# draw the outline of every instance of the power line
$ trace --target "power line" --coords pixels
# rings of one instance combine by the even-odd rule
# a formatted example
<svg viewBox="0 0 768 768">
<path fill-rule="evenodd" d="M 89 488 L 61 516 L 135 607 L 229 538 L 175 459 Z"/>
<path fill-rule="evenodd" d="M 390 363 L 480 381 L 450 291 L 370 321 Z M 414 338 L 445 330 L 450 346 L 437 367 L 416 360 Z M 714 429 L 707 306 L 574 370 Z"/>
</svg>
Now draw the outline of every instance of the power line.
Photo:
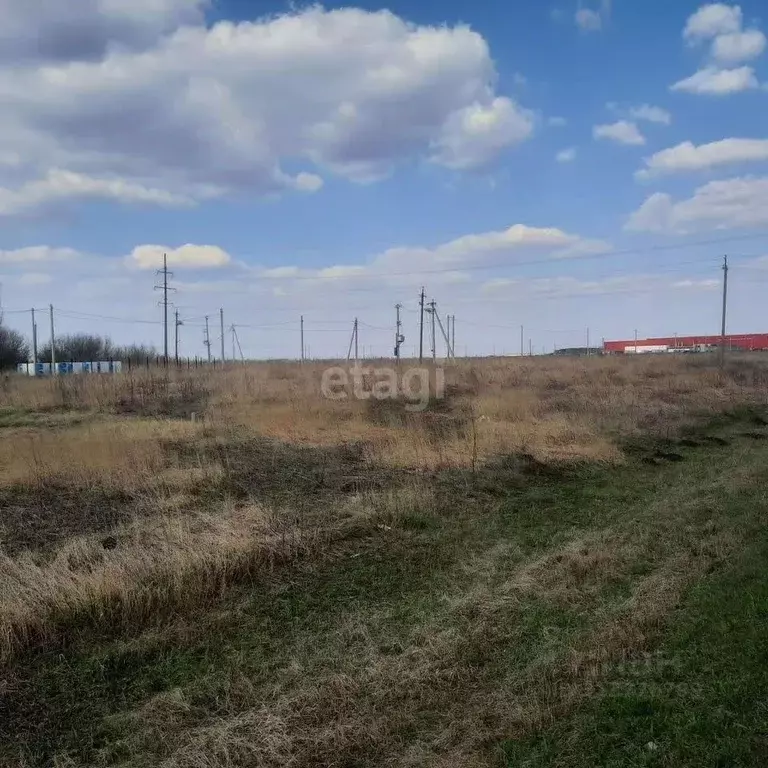
<svg viewBox="0 0 768 768">
<path fill-rule="evenodd" d="M 259 280 L 340 280 L 357 278 L 418 276 L 428 274 L 441 274 L 453 272 L 462 272 L 509 267 L 529 266 L 545 263 L 555 264 L 642 254 L 649 253 L 658 253 L 710 245 L 721 245 L 729 243 L 768 238 L 767 233 L 754 233 L 738 236 L 734 235 L 729 237 L 703 239 L 681 244 L 658 244 L 641 248 L 623 249 L 559 257 L 551 255 L 542 259 L 510 262 L 509 261 L 474 265 L 445 267 L 437 269 L 419 269 L 402 272 L 391 271 L 342 275 L 288 275 L 284 276 L 258 275 Z M 360 265 L 365 269 L 367 265 Z"/>
<path fill-rule="evenodd" d="M 61 315 L 75 319 L 92 319 L 109 320 L 115 322 L 134 324 L 162 325 L 164 321 L 117 317 L 88 313 L 78 311 L 62 310 L 56 310 Z"/>
</svg>

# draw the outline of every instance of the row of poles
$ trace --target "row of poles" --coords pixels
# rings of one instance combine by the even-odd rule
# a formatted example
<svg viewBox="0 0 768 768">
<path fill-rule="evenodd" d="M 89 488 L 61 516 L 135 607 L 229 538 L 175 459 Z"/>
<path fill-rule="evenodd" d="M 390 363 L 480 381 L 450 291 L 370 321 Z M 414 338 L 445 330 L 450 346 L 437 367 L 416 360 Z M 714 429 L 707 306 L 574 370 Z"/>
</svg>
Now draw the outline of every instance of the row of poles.
<svg viewBox="0 0 768 768">
<path fill-rule="evenodd" d="M 38 351 L 38 342 L 39 338 L 37 316 L 39 310 L 31 307 L 32 343 L 32 361 L 35 366 L 40 361 Z M 54 311 L 52 303 L 49 307 L 50 327 L 50 357 L 51 371 L 56 373 L 56 341 Z M 244 362 L 244 357 L 235 325 L 230 328 L 232 336 L 232 360 L 237 359 L 237 351 Z M 184 324 L 179 318 L 179 312 L 175 311 L 175 318 L 176 333 L 175 338 L 175 364 L 179 365 L 179 347 L 178 328 Z M 205 335 L 208 363 L 212 363 L 211 346 L 209 332 L 208 317 L 206 317 Z M 222 335 L 221 342 L 221 361 L 225 363 L 225 340 L 223 320 L 223 310 L 221 310 Z M 167 367 L 168 359 L 166 354 L 163 358 L 163 364 Z"/>
<path fill-rule="evenodd" d="M 162 290 L 163 297 L 161 303 L 164 316 L 163 324 L 164 328 L 164 352 L 163 357 L 164 363 L 167 367 L 169 360 L 169 333 L 168 324 L 169 318 L 168 314 L 170 302 L 168 298 L 169 292 L 175 292 L 175 288 L 169 286 L 169 279 L 173 278 L 173 273 L 168 270 L 167 259 L 167 254 L 163 254 L 163 267 L 155 273 L 162 278 L 162 283 L 155 286 L 155 290 Z M 179 310 L 174 311 L 174 359 L 177 366 L 179 362 L 179 328 L 184 325 L 184 321 L 180 318 Z M 210 333 L 209 316 L 205 315 L 205 321 L 203 343 L 206 349 L 208 362 L 212 363 L 212 343 Z M 220 327 L 220 353 L 222 363 L 226 362 L 224 310 L 222 307 L 219 311 Z M 232 338 L 232 360 L 237 359 L 236 348 L 239 352 L 242 361 L 244 357 L 235 325 L 233 323 L 230 327 Z"/>
<path fill-rule="evenodd" d="M 433 362 L 437 359 L 437 347 L 436 332 L 438 327 L 446 346 L 447 359 L 455 359 L 455 316 L 448 315 L 444 326 L 437 307 L 437 303 L 434 299 L 427 303 L 425 288 L 421 289 L 419 304 L 420 308 L 419 335 L 419 362 L 423 364 L 424 354 L 424 336 L 425 314 L 429 317 L 431 333 L 431 354 Z M 399 303 L 395 305 L 396 317 L 394 345 L 394 356 L 399 365 L 401 355 L 401 349 L 406 339 L 402 331 L 402 323 L 401 312 L 403 305 Z M 356 365 L 359 360 L 359 320 L 355 317 L 347 355 L 347 361 L 354 359 Z M 305 362 L 304 329 L 304 319 L 302 315 L 301 320 L 301 342 L 302 352 L 301 361 Z"/>
<path fill-rule="evenodd" d="M 436 331 L 438 327 L 445 342 L 448 360 L 455 358 L 455 315 L 448 315 L 444 326 L 434 299 L 426 303 L 426 290 L 422 287 L 419 299 L 419 361 L 423 364 L 425 315 L 429 317 L 431 337 L 431 355 L 434 362 L 437 356 Z M 163 279 L 162 285 L 155 287 L 163 291 L 164 327 L 164 365 L 169 363 L 168 305 L 168 292 L 175 290 L 167 284 L 172 274 L 167 268 L 167 258 L 164 254 L 162 270 L 157 270 Z M 725 255 L 723 262 L 723 284 L 720 359 L 724 363 L 727 313 L 728 259 Z M 405 337 L 402 332 L 401 304 L 396 304 L 396 317 L 394 355 L 399 363 Z M 355 318 L 346 360 L 351 360 L 354 351 L 355 364 L 359 359 L 359 320 Z M 52 303 L 49 307 L 51 348 L 51 369 L 55 372 L 56 364 L 54 308 Z M 31 308 L 33 364 L 38 364 L 38 333 L 36 310 Z M 177 309 L 174 314 L 175 338 L 174 358 L 177 364 L 179 360 L 179 328 L 184 324 Z M 221 362 L 226 362 L 224 312 L 223 307 L 220 311 L 220 322 Z M 236 359 L 236 346 L 243 361 L 244 357 L 235 325 L 230 327 L 232 338 L 232 360 Z M 204 343 L 206 347 L 208 362 L 212 362 L 209 316 L 205 316 Z M 304 315 L 300 320 L 301 342 L 301 362 L 306 360 Z M 522 325 L 520 331 L 521 357 L 524 353 L 524 329 Z M 589 349 L 589 330 L 587 330 L 587 346 Z M 637 330 L 634 337 L 637 345 Z"/>
<path fill-rule="evenodd" d="M 51 370 L 55 371 L 56 366 L 55 341 L 54 306 L 49 304 L 50 324 L 51 351 L 50 354 Z M 36 308 L 31 308 L 32 328 L 32 344 L 33 362 L 36 366 L 38 362 L 38 335 L 36 315 Z"/>
<path fill-rule="evenodd" d="M 431 351 L 433 363 L 436 359 L 437 352 L 436 337 L 436 322 L 445 341 L 448 359 L 455 358 L 455 315 L 448 315 L 446 320 L 447 332 L 442 322 L 434 299 L 426 303 L 426 290 L 422 287 L 420 295 L 419 352 L 419 362 L 422 363 L 424 358 L 424 315 L 429 315 L 431 328 Z M 728 259 L 727 254 L 723 259 L 723 282 L 720 363 L 723 366 L 725 356 L 727 321 Z M 401 311 L 403 307 L 399 303 L 395 305 L 396 318 L 394 355 L 399 364 L 402 344 L 406 341 L 402 331 Z M 353 349 L 355 364 L 359 359 L 359 320 L 355 318 L 346 360 L 351 360 Z M 305 361 L 304 328 L 304 318 L 302 314 L 301 319 L 301 361 Z M 524 326 L 520 325 L 520 357 L 524 356 Z M 586 354 L 590 355 L 590 329 L 586 328 Z M 529 338 L 529 355 L 533 355 L 532 342 Z M 635 351 L 637 351 L 638 333 L 635 329 Z"/>
</svg>

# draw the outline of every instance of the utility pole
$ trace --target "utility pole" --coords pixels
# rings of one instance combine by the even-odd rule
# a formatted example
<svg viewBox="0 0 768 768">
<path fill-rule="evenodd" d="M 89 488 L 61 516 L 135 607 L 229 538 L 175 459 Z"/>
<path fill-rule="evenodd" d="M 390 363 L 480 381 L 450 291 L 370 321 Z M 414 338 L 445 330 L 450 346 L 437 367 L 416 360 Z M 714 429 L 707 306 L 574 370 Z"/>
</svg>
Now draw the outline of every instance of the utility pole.
<svg viewBox="0 0 768 768">
<path fill-rule="evenodd" d="M 242 363 L 245 363 L 244 354 L 243 356 L 242 348 L 239 341 L 239 337 L 237 335 L 236 327 L 234 324 L 232 327 L 233 337 L 237 344 L 237 347 L 239 351 Z"/>
<path fill-rule="evenodd" d="M 300 322 L 301 347 L 301 354 L 300 359 L 302 363 L 305 361 L 305 352 L 304 329 L 304 317 L 305 316 L 301 315 Z"/>
<path fill-rule="evenodd" d="M 532 357 L 533 355 L 532 345 L 532 341 L 529 337 L 529 356 Z"/>
<path fill-rule="evenodd" d="M 174 275 L 167 270 L 167 254 L 163 254 L 163 268 L 155 273 L 158 275 L 162 275 L 163 279 L 162 285 L 156 285 L 155 290 L 162 290 L 163 294 L 162 304 L 164 311 L 164 320 L 163 324 L 164 330 L 164 364 L 166 368 L 169 362 L 168 347 L 169 343 L 168 326 L 168 291 L 170 290 L 168 284 L 168 279 Z"/>
<path fill-rule="evenodd" d="M 524 327 L 522 324 L 520 327 L 520 356 L 523 357 L 524 355 Z"/>
<path fill-rule="evenodd" d="M 52 375 L 56 375 L 56 366 L 55 343 L 54 313 L 54 309 L 52 303 L 50 306 L 50 320 L 51 342 L 51 371 Z"/>
<path fill-rule="evenodd" d="M 721 337 L 720 354 L 720 364 L 722 368 L 724 366 L 725 358 L 726 331 L 727 311 L 727 296 L 728 274 L 728 257 L 724 255 L 723 270 L 723 289 L 722 312 Z"/>
<path fill-rule="evenodd" d="M 221 358 L 222 366 L 225 362 L 225 340 L 224 317 L 224 311 L 222 307 L 220 310 L 220 324 L 221 354 Z"/>
<path fill-rule="evenodd" d="M 205 329 L 204 344 L 207 349 L 207 358 L 209 364 L 211 361 L 211 345 L 209 331 L 209 316 L 205 316 Z"/>
<path fill-rule="evenodd" d="M 433 364 L 436 362 L 436 336 L 435 332 L 436 330 L 435 326 L 436 304 L 434 298 L 429 304 L 428 311 L 430 315 L 431 327 L 431 347 Z"/>
<path fill-rule="evenodd" d="M 423 361 L 423 340 L 424 322 L 425 300 L 425 290 L 423 286 L 422 288 L 420 296 L 420 331 L 419 354 L 419 359 L 420 365 Z"/>
<path fill-rule="evenodd" d="M 236 360 L 236 334 L 235 327 L 234 323 L 231 327 L 232 341 L 232 358 L 233 364 Z"/>
<path fill-rule="evenodd" d="M 179 364 L 179 327 L 184 324 L 179 318 L 179 312 L 177 309 L 175 312 L 175 333 L 174 348 L 175 352 L 174 357 L 177 368 Z"/>
<path fill-rule="evenodd" d="M 587 327 L 586 332 L 586 352 L 587 356 L 591 356 L 590 341 L 590 331 L 589 327 Z"/>
<path fill-rule="evenodd" d="M 347 362 L 351 358 L 353 346 L 354 346 L 354 352 L 355 366 L 359 365 L 358 364 L 358 320 L 356 317 L 353 325 L 353 329 L 347 356 Z"/>
<path fill-rule="evenodd" d="M 454 351 L 450 341 L 450 335 L 446 331 L 435 306 L 434 312 L 434 316 L 446 344 L 447 354 L 447 358 L 450 359 L 454 357 Z"/>
<path fill-rule="evenodd" d="M 396 323 L 395 346 L 395 356 L 398 367 L 400 363 L 401 347 L 405 340 L 405 336 L 401 332 L 402 327 L 401 314 L 402 305 L 398 303 L 396 306 Z"/>
<path fill-rule="evenodd" d="M 35 372 L 38 359 L 37 329 L 35 317 L 35 310 L 34 308 L 31 309 L 32 325 L 32 341 L 33 363 L 35 366 Z"/>
</svg>

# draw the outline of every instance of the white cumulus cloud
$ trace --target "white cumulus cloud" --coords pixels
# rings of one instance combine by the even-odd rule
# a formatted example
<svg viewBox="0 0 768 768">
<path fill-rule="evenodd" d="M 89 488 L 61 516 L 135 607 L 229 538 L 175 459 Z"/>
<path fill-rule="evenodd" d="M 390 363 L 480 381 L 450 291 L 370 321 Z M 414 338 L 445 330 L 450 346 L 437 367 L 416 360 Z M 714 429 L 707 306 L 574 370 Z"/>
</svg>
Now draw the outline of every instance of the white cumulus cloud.
<svg viewBox="0 0 768 768">
<path fill-rule="evenodd" d="M 96 178 L 59 169 L 52 169 L 45 178 L 28 182 L 16 189 L 0 188 L 0 216 L 10 216 L 35 210 L 56 202 L 90 199 L 114 200 L 123 203 L 135 203 L 174 207 L 190 205 L 192 201 L 188 198 L 159 189 L 150 188 L 135 182 L 130 182 L 120 178 Z"/>
<path fill-rule="evenodd" d="M 638 172 L 638 178 L 648 178 L 655 175 L 683 172 L 706 170 L 723 165 L 753 162 L 768 161 L 768 139 L 727 138 L 722 140 L 696 146 L 689 141 L 656 153 L 645 160 L 645 168 Z"/>
<path fill-rule="evenodd" d="M 489 164 L 505 150 L 529 137 L 535 127 L 532 113 L 496 90 L 497 75 L 486 40 L 467 26 L 418 26 L 385 10 L 373 12 L 352 8 L 329 10 L 315 6 L 251 22 L 220 22 L 207 28 L 202 21 L 205 2 L 179 0 L 82 0 L 74 11 L 65 3 L 52 4 L 51 35 L 67 36 L 62 14 L 72 14 L 72 34 L 99 28 L 90 54 L 81 56 L 58 39 L 44 62 L 32 58 L 11 68 L 0 68 L 0 105 L 4 118 L 0 157 L 21 158 L 6 178 L 32 184 L 55 168 L 92 179 L 117 179 L 168 195 L 164 201 L 154 194 L 157 204 L 176 204 L 182 197 L 198 200 L 213 196 L 274 194 L 286 190 L 316 192 L 329 172 L 360 182 L 386 177 L 397 164 L 424 158 L 460 171 Z M 15 18 L 15 29 L 33 30 L 38 13 L 13 0 L 0 0 L 0 19 Z M 123 191 L 112 194 L 112 199 L 140 196 Z M 282 170 L 289 163 L 295 174 Z"/>
<path fill-rule="evenodd" d="M 717 60 L 726 64 L 733 64 L 756 58 L 762 55 L 766 48 L 766 37 L 760 30 L 750 30 L 742 32 L 737 32 L 721 35 L 714 40 L 712 48 L 712 54 Z"/>
<path fill-rule="evenodd" d="M 434 142 L 433 161 L 450 168 L 459 170 L 480 167 L 492 161 L 504 147 L 522 141 L 530 136 L 533 130 L 533 118 L 531 113 L 520 109 L 512 100 L 499 96 L 489 105 L 485 106 L 479 103 L 471 105 L 455 113 L 447 121 L 440 135 Z"/>
<path fill-rule="evenodd" d="M 0 264 L 10 265 L 13 264 L 22 264 L 46 262 L 56 262 L 67 261 L 78 258 L 80 255 L 78 251 L 70 248 L 66 248 L 46 246 L 31 246 L 13 250 L 0 250 Z"/>
<path fill-rule="evenodd" d="M 71 2 L 56 0 L 0 0 L 0 59 L 16 61 L 27 59 L 60 60 L 98 59 L 111 47 L 144 48 L 156 41 L 160 36 L 185 24 L 200 24 L 210 0 L 75 0 Z"/>
<path fill-rule="evenodd" d="M 722 3 L 713 3 L 701 7 L 692 15 L 688 19 L 683 32 L 683 36 L 686 41 L 694 43 L 710 39 L 718 35 L 731 33 L 739 31 L 742 25 L 742 12 L 740 6 L 732 6 Z"/>
<path fill-rule="evenodd" d="M 144 245 L 136 247 L 126 259 L 128 265 L 144 270 L 161 268 L 163 264 L 163 255 L 167 255 L 167 266 L 174 268 L 192 268 L 197 269 L 226 267 L 231 261 L 230 255 L 217 246 L 187 244 L 175 249 L 159 245 Z"/>
<path fill-rule="evenodd" d="M 388 249 L 376 255 L 364 264 L 351 264 L 332 266 L 319 270 L 313 270 L 291 266 L 261 270 L 257 276 L 279 281 L 284 288 L 290 286 L 293 278 L 299 278 L 304 289 L 324 285 L 331 281 L 367 281 L 380 285 L 384 281 L 398 285 L 417 284 L 429 275 L 430 282 L 452 283 L 465 282 L 468 278 L 464 271 L 479 267 L 512 265 L 521 259 L 536 257 L 564 260 L 582 255 L 605 253 L 611 249 L 610 243 L 600 240 L 587 238 L 552 227 L 538 227 L 521 224 L 516 224 L 506 229 L 466 235 L 431 247 L 419 246 L 399 246 Z"/>
<path fill-rule="evenodd" d="M 640 208 L 632 214 L 625 226 L 629 230 L 671 234 L 686 234 L 710 230 L 757 227 L 768 225 L 768 177 L 740 177 L 727 180 L 712 181 L 697 189 L 691 198 L 675 201 L 671 195 L 664 193 L 656 193 L 647 198 Z"/>
<path fill-rule="evenodd" d="M 669 125 L 672 120 L 670 112 L 662 108 L 646 104 L 630 108 L 629 115 L 633 120 L 641 120 L 658 124 Z"/>
<path fill-rule="evenodd" d="M 758 58 L 766 49 L 766 36 L 758 29 L 744 29 L 741 6 L 716 3 L 703 6 L 689 18 L 683 32 L 684 39 L 693 47 L 706 42 L 710 44 L 709 56 L 710 62 L 693 75 L 674 84 L 670 90 L 709 95 L 724 95 L 758 87 L 758 82 L 753 69 L 745 66 L 734 68 L 736 64 Z"/>
<path fill-rule="evenodd" d="M 636 124 L 625 120 L 621 120 L 612 124 L 598 125 L 593 127 L 593 135 L 595 139 L 605 139 L 626 145 L 641 145 L 645 144 L 645 138 L 639 130 Z"/>
<path fill-rule="evenodd" d="M 729 69 L 719 69 L 715 67 L 707 67 L 684 79 L 673 84 L 670 89 L 674 91 L 682 91 L 694 94 L 705 95 L 721 96 L 757 88 L 759 84 L 752 67 L 744 66 L 739 68 Z"/>
</svg>

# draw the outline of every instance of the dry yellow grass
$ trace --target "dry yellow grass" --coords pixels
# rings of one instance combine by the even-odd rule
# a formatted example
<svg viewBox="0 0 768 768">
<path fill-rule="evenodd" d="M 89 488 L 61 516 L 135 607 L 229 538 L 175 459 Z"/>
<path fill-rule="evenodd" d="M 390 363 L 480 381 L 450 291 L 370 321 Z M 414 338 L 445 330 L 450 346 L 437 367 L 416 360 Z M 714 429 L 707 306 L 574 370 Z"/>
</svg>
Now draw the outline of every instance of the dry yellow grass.
<svg viewBox="0 0 768 768">
<path fill-rule="evenodd" d="M 162 449 L 161 440 L 186 440 L 193 441 L 203 433 L 203 425 L 171 420 L 161 421 L 145 419 L 115 419 L 81 424 L 65 429 L 34 429 L 26 428 L 15 430 L 0 442 L 0 486 L 47 481 L 56 481 L 134 491 L 151 489 L 162 478 L 162 472 L 170 467 L 167 455 Z"/>
<path fill-rule="evenodd" d="M 228 587 L 257 572 L 268 572 L 273 566 L 303 554 L 317 553 L 330 543 L 363 526 L 386 525 L 406 513 L 430 508 L 430 490 L 408 485 L 402 489 L 341 499 L 333 512 L 308 521 L 296 522 L 294 516 L 256 504 L 231 504 L 208 511 L 186 512 L 174 501 L 159 504 L 155 516 L 136 519 L 109 532 L 114 548 L 105 549 L 103 534 L 72 537 L 59 546 L 52 558 L 40 558 L 32 551 L 11 558 L 0 553 L 0 663 L 6 662 L 22 649 L 53 644 L 68 625 L 79 622 L 86 628 L 104 630 L 145 627 L 181 607 L 194 608 L 222 599 Z"/>
<path fill-rule="evenodd" d="M 33 471 L 20 465 L 34 464 L 37 472 L 67 471 L 72 463 L 121 471 L 134 454 L 154 472 L 158 469 L 151 445 L 153 439 L 180 437 L 194 440 L 195 428 L 186 434 L 175 418 L 190 419 L 193 412 L 212 430 L 238 430 L 305 446 L 363 442 L 372 461 L 402 468 L 433 469 L 443 466 L 464 466 L 503 453 L 525 452 L 542 461 L 582 459 L 614 462 L 621 459 L 615 438 L 649 431 L 672 432 L 693 415 L 714 414 L 736 404 L 766 401 L 768 365 L 759 358 L 722 374 L 710 359 L 671 357 L 460 361 L 445 368 L 448 408 L 410 414 L 407 419 L 382 420 L 368 400 L 331 401 L 322 396 L 320 383 L 324 366 L 268 363 L 232 367 L 227 370 L 157 373 L 47 380 L 13 379 L 0 394 L 0 408 L 37 411 L 75 409 L 90 413 L 150 415 L 155 420 L 136 426 L 94 427 L 59 431 L 56 437 L 16 435 L 0 456 L 0 477 L 23 478 Z M 77 453 L 70 459 L 59 457 L 63 450 Z"/>
<path fill-rule="evenodd" d="M 622 454 L 616 438 L 652 428 L 669 433 L 696 413 L 715 413 L 733 404 L 764 401 L 767 369 L 754 366 L 725 375 L 702 361 L 679 358 L 516 360 L 461 361 L 446 368 L 447 399 L 422 413 L 404 413 L 401 406 L 367 400 L 329 401 L 320 392 L 320 365 L 260 364 L 224 370 L 44 380 L 12 379 L 0 394 L 0 415 L 10 423 L 0 444 L 0 490 L 50 485 L 137 494 L 158 514 L 145 516 L 117 533 L 124 543 L 115 553 L 105 553 L 94 536 L 67 541 L 42 566 L 30 555 L 2 558 L 3 587 L 1 656 L 39 636 L 57 609 L 69 615 L 116 603 L 128 616 L 152 611 L 139 584 L 163 582 L 164 599 L 157 598 L 156 585 L 149 590 L 160 603 L 195 602 L 186 584 L 216 578 L 263 556 L 265 532 L 256 525 L 252 506 L 205 509 L 183 519 L 180 510 L 189 508 L 189 489 L 218 481 L 226 471 L 228 441 L 250 435 L 310 446 L 360 443 L 368 465 L 415 471 L 475 467 L 498 455 L 524 453 L 541 462 L 578 461 L 621 462 Z M 196 461 L 181 462 L 167 446 L 171 441 L 199 452 Z M 408 504 L 416 509 L 419 497 L 430 493 L 425 482 L 413 488 Z M 60 416 L 62 409 L 84 413 L 83 423 L 70 423 Z M 36 426 L 18 417 L 34 413 L 49 415 Z M 395 495 L 391 504 L 404 507 Z"/>
<path fill-rule="evenodd" d="M 0 393 L 0 501 L 16 507 L 16 530 L 59 511 L 45 489 L 71 489 L 74 517 L 86 491 L 105 494 L 105 503 L 130 503 L 128 517 L 106 527 L 87 519 L 76 536 L 70 524 L 61 536 L 43 527 L 39 547 L 7 549 L 3 537 L 13 515 L 0 519 L 0 679 L 34 647 L 88 654 L 94 639 L 132 644 L 170 648 L 175 627 L 213 615 L 227 597 L 235 618 L 220 637 L 244 654 L 266 652 L 237 636 L 238 610 L 246 617 L 252 605 L 233 605 L 231 587 L 266 575 L 289 591 L 301 558 L 307 583 L 327 593 L 328 604 L 314 607 L 302 596 L 288 607 L 287 634 L 303 616 L 309 628 L 271 642 L 275 680 L 222 663 L 225 677 L 205 681 L 209 690 L 165 689 L 120 712 L 121 764 L 195 768 L 330 764 L 333 760 L 407 766 L 490 766 L 487 744 L 546 725 L 591 692 L 602 666 L 641 652 L 689 584 L 739 546 L 740 531 L 710 526 L 695 490 L 681 484 L 669 494 L 658 493 L 652 481 L 619 523 L 596 514 L 576 529 L 568 499 L 541 505 L 535 492 L 517 507 L 506 499 L 508 475 L 492 473 L 497 457 L 525 454 L 523 464 L 624 463 L 622 440 L 650 432 L 669 437 L 687 423 L 743 405 L 766 404 L 768 365 L 757 357 L 720 373 L 708 358 L 666 358 L 459 361 L 446 369 L 447 397 L 419 413 L 406 413 L 400 403 L 322 397 L 320 365 L 259 364 L 214 371 L 38 381 L 11 379 Z M 760 468 L 733 455 L 727 487 L 754 483 Z M 725 508 L 728 493 L 699 459 L 698 486 Z M 71 744 L 47 755 L 55 765 L 114 765 L 114 755 L 80 763 Z M 268 633 L 282 625 L 279 611 L 249 628 Z M 335 571 L 346 569 L 355 589 L 333 582 Z M 569 611 L 575 618 L 553 633 L 547 627 Z M 619 600 L 611 590 L 615 580 L 632 586 Z M 542 628 L 528 622 L 528 611 L 543 611 Z M 409 603 L 411 578 L 426 579 Z M 411 724 L 422 718 L 424 728 L 411 740 Z M 527 534 L 516 538 L 530 505 Z M 478 479 L 485 466 L 491 493 Z M 617 505 L 625 504 L 620 488 L 612 490 Z M 371 575 L 354 569 L 365 562 Z"/>
<path fill-rule="evenodd" d="M 202 513 L 191 516 L 167 514 L 153 519 L 137 521 L 112 532 L 117 547 L 106 551 L 99 537 L 78 537 L 64 543 L 51 561 L 39 564 L 31 553 L 12 558 L 0 555 L 0 582 L 4 586 L 0 598 L 0 661 L 6 661 L 20 648 L 51 643 L 62 625 L 77 620 L 88 626 L 127 627 L 143 625 L 182 604 L 190 606 L 221 597 L 228 586 L 251 571 L 289 557 L 314 545 L 308 531 L 282 529 L 279 517 L 256 505 L 218 510 L 215 515 Z"/>
</svg>

